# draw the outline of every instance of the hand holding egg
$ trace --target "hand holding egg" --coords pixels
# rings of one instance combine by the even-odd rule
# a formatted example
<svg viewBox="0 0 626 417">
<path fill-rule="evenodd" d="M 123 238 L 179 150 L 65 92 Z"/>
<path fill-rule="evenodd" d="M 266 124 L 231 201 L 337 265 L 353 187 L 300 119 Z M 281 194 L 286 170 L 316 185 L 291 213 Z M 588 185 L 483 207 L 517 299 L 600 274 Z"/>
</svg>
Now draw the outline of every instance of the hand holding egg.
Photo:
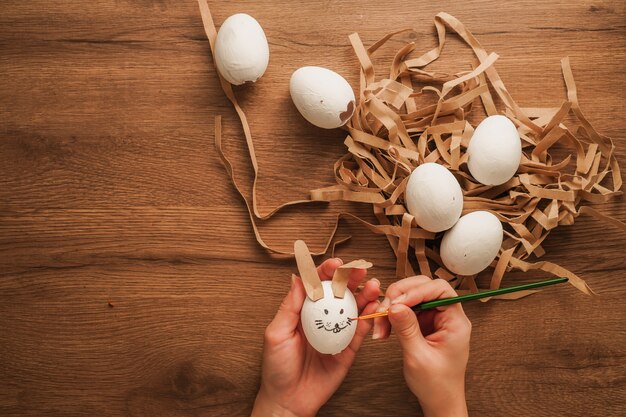
<svg viewBox="0 0 626 417">
<path fill-rule="evenodd" d="M 255 403 L 255 412 L 260 416 L 270 415 L 272 411 L 278 408 L 291 411 L 294 415 L 315 415 L 321 406 L 332 396 L 346 376 L 364 339 L 372 324 L 367 321 L 354 322 L 350 327 L 353 334 L 349 343 L 350 348 L 333 355 L 320 353 L 309 344 L 300 323 L 303 306 L 308 298 L 301 278 L 294 276 L 291 287 L 272 322 L 267 326 L 264 345 L 261 387 Z M 345 292 L 346 302 L 352 302 L 350 298 L 354 299 L 358 313 L 367 314 L 375 311 L 381 283 L 374 279 L 364 282 L 367 270 L 354 268 L 349 275 L 348 286 Z M 327 260 L 314 270 L 319 280 L 328 286 L 337 269 L 342 266 L 341 260 L 335 258 Z M 334 323 L 325 334 L 338 337 L 342 332 L 333 332 Z M 363 289 L 353 297 L 351 293 L 364 281 Z M 326 315 L 322 309 L 321 314 Z"/>
</svg>

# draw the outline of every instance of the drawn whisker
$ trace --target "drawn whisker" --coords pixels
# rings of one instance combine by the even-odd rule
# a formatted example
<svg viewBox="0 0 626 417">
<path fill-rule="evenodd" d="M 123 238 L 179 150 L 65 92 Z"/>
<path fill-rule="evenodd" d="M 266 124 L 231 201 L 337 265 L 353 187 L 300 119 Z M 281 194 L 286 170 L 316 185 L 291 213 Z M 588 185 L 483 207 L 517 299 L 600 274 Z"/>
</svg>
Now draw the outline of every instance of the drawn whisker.
<svg viewBox="0 0 626 417">
<path fill-rule="evenodd" d="M 323 320 L 314 320 L 314 324 L 318 330 L 320 329 L 324 329 L 325 331 L 335 333 L 335 334 L 340 332 L 346 328 L 351 325 L 351 319 L 350 321 L 349 319 L 344 322 L 338 322 L 333 326 L 330 321 L 325 323 Z M 341 327 L 339 327 L 339 323 L 346 323 Z"/>
</svg>

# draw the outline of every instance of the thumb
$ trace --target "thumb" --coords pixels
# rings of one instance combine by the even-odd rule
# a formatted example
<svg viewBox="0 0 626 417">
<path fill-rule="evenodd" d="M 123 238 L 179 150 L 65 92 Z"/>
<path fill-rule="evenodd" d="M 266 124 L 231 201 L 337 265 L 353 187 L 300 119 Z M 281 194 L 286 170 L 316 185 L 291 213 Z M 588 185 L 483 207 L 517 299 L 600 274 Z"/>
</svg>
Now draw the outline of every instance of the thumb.
<svg viewBox="0 0 626 417">
<path fill-rule="evenodd" d="M 266 330 L 266 337 L 275 343 L 279 343 L 291 337 L 296 330 L 300 319 L 300 312 L 306 297 L 302 281 L 299 277 L 292 275 L 292 284 L 289 292 L 283 300 L 273 320 L 268 326 Z"/>
<path fill-rule="evenodd" d="M 421 332 L 417 318 L 414 312 L 407 306 L 403 304 L 395 304 L 390 307 L 388 317 L 391 324 L 397 335 L 403 350 L 410 351 L 417 349 L 424 342 L 424 338 Z"/>
</svg>

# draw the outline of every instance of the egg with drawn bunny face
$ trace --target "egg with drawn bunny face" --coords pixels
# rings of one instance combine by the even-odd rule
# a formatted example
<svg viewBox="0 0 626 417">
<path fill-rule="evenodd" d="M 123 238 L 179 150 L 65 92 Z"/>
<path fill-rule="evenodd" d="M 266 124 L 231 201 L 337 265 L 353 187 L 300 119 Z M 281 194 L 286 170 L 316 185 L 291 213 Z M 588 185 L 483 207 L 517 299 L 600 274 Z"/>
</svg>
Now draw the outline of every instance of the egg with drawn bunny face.
<svg viewBox="0 0 626 417">
<path fill-rule="evenodd" d="M 337 354 L 344 350 L 350 343 L 356 331 L 357 322 L 350 319 L 359 316 L 355 298 L 350 290 L 346 290 L 343 298 L 337 298 L 333 294 L 331 281 L 322 281 L 325 296 L 316 301 L 306 298 L 301 311 L 301 322 L 304 333 L 310 345 L 322 354 Z"/>
</svg>

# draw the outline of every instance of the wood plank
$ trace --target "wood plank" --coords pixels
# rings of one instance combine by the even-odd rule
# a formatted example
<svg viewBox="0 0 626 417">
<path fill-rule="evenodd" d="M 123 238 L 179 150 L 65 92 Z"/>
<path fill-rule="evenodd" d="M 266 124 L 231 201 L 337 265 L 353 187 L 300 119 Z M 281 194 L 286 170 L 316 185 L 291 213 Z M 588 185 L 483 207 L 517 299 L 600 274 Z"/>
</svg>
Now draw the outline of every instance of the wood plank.
<svg viewBox="0 0 626 417">
<path fill-rule="evenodd" d="M 112 262 L 139 261 L 157 261 L 175 264 L 189 262 L 211 262 L 223 259 L 242 262 L 270 262 L 272 257 L 257 245 L 250 227 L 248 215 L 242 208 L 217 207 L 211 208 L 149 207 L 135 207 L 120 209 L 48 209 L 6 212 L 0 216 L 3 233 L 0 237 L 0 266 L 5 270 L 19 272 L 28 267 L 73 267 L 95 263 L 104 267 Z M 551 234 L 545 245 L 547 251 L 546 260 L 562 260 L 563 265 L 579 273 L 620 271 L 623 266 L 622 250 L 623 236 L 613 228 L 606 232 L 597 228 L 604 224 L 592 218 L 581 216 L 573 226 L 559 228 Z M 313 221 L 306 221 L 315 210 L 312 205 L 307 211 L 278 217 L 261 228 L 264 239 L 281 249 L 289 250 L 294 240 L 303 237 L 312 242 L 311 248 L 320 248 L 331 232 L 337 211 L 320 208 Z M 374 235 L 355 222 L 345 221 L 341 223 L 340 237 L 352 236 L 345 252 L 340 245 L 337 253 L 356 258 L 361 250 L 371 255 L 372 261 L 387 268 L 396 267 L 384 236 Z M 619 217 L 620 211 L 604 211 Z"/>
</svg>

